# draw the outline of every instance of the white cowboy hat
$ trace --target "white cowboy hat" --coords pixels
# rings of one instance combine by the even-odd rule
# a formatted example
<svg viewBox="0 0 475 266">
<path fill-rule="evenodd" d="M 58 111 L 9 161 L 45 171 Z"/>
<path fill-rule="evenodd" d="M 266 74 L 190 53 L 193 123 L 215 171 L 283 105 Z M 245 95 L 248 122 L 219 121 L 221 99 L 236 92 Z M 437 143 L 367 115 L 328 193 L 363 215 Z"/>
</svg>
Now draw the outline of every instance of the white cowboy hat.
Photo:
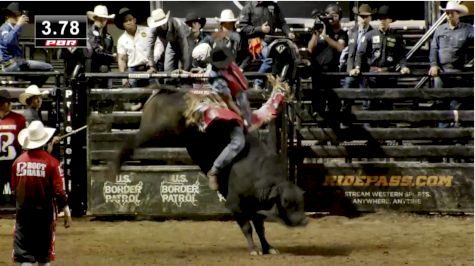
<svg viewBox="0 0 475 266">
<path fill-rule="evenodd" d="M 467 6 L 460 4 L 457 3 L 452 1 L 448 1 L 445 8 L 440 7 L 441 10 L 444 11 L 449 11 L 451 10 L 459 12 L 461 16 L 464 16 L 468 14 L 468 10 Z"/>
<path fill-rule="evenodd" d="M 147 25 L 151 28 L 153 28 L 158 27 L 164 24 L 168 21 L 170 13 L 170 11 L 168 11 L 166 15 L 162 8 L 157 8 L 159 9 L 156 9 L 151 12 L 151 16 L 147 18 Z"/>
<path fill-rule="evenodd" d="M 43 91 L 42 93 L 37 85 L 30 85 L 30 86 L 26 88 L 25 92 L 24 92 L 20 94 L 19 99 L 20 103 L 25 104 L 23 105 L 28 105 L 26 102 L 27 99 L 33 96 L 41 96 L 49 94 L 49 92 L 47 91 Z"/>
<path fill-rule="evenodd" d="M 88 11 L 87 14 L 88 18 L 92 20 L 94 20 L 95 17 L 99 17 L 109 19 L 114 19 L 115 15 L 116 14 L 108 14 L 108 10 L 106 6 L 102 5 L 97 5 L 96 7 L 95 5 L 94 11 Z"/>
<path fill-rule="evenodd" d="M 26 150 L 39 148 L 46 144 L 51 138 L 56 130 L 55 128 L 44 127 L 43 123 L 38 120 L 34 120 L 36 121 L 32 121 L 28 127 L 20 131 L 18 135 L 18 141 L 22 148 Z"/>
<path fill-rule="evenodd" d="M 192 52 L 192 58 L 197 60 L 199 61 L 203 61 L 207 59 L 209 57 L 212 50 L 212 47 L 207 43 L 201 43 L 194 48 Z"/>
<path fill-rule="evenodd" d="M 226 22 L 236 22 L 237 20 L 237 19 L 234 14 L 232 10 L 228 9 L 223 9 L 220 15 L 220 18 L 216 18 L 216 19 L 219 23 Z"/>
</svg>

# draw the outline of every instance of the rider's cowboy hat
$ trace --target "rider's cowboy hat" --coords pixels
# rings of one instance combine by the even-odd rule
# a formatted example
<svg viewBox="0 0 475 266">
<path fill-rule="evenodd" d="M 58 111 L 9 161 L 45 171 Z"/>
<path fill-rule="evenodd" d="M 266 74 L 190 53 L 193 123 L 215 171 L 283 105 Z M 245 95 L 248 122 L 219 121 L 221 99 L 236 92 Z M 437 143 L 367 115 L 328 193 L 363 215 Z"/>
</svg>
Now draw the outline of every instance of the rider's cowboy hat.
<svg viewBox="0 0 475 266">
<path fill-rule="evenodd" d="M 11 2 L 6 8 L 2 8 L 1 13 L 2 11 L 2 15 L 6 16 L 11 15 L 19 16 L 21 15 L 21 11 L 18 2 Z"/>
<path fill-rule="evenodd" d="M 22 148 L 26 150 L 39 148 L 43 146 L 50 140 L 54 133 L 56 129 L 54 128 L 44 127 L 43 123 L 39 120 L 35 120 L 30 123 L 28 127 L 20 131 L 18 135 L 18 141 Z"/>
<path fill-rule="evenodd" d="M 114 19 L 115 15 L 116 14 L 109 14 L 108 11 L 107 7 L 103 5 L 97 5 L 96 7 L 95 5 L 94 11 L 89 11 L 88 10 L 87 15 L 90 20 L 95 20 L 93 19 L 97 17 L 109 19 Z"/>
<path fill-rule="evenodd" d="M 234 14 L 232 10 L 228 9 L 223 9 L 225 10 L 222 10 L 219 18 L 216 18 L 216 19 L 219 23 L 228 22 L 236 22 L 237 20 L 237 19 Z"/>
<path fill-rule="evenodd" d="M 114 19 L 114 23 L 118 29 L 125 30 L 124 25 L 123 27 L 125 17 L 128 15 L 130 15 L 135 18 L 136 18 L 136 15 L 134 11 L 126 7 L 124 7 L 120 9 L 117 15 Z"/>
<path fill-rule="evenodd" d="M 199 22 L 202 29 L 205 26 L 206 22 L 206 18 L 202 17 L 201 17 L 197 15 L 193 12 L 189 13 L 188 13 L 185 18 L 185 23 L 189 26 L 191 27 L 191 23 L 194 22 Z"/>
<path fill-rule="evenodd" d="M 49 93 L 48 91 L 43 91 L 42 93 L 37 85 L 30 85 L 29 88 L 28 86 L 24 92 L 20 94 L 19 99 L 20 103 L 25 104 L 23 105 L 28 105 L 26 102 L 28 98 L 32 97 L 33 96 L 41 96 L 45 95 Z"/>
<path fill-rule="evenodd" d="M 374 14 L 376 13 L 376 9 L 372 9 L 368 4 L 363 4 L 359 6 L 359 8 L 355 6 L 353 8 L 353 13 L 357 15 L 369 16 Z"/>
<path fill-rule="evenodd" d="M 5 100 L 10 101 L 12 98 L 10 94 L 7 90 L 3 89 L 1 90 L 0 91 L 0 100 L 4 100 L 7 99 Z"/>
<path fill-rule="evenodd" d="M 210 55 L 212 50 L 211 46 L 207 43 L 200 43 L 193 49 L 192 54 L 192 58 L 198 61 L 203 61 L 209 58 Z"/>
<path fill-rule="evenodd" d="M 210 57 L 209 55 L 208 62 L 210 63 L 215 67 L 219 69 L 227 69 L 232 62 L 234 62 L 235 58 L 234 54 L 233 54 L 231 49 L 226 47 L 215 47 L 211 52 Z"/>
<path fill-rule="evenodd" d="M 452 1 L 448 1 L 445 8 L 440 7 L 441 10 L 444 11 L 452 11 L 450 10 L 456 11 L 460 13 L 460 16 L 464 16 L 468 14 L 468 10 L 467 6 L 460 4 L 457 3 Z"/>
<path fill-rule="evenodd" d="M 153 28 L 161 26 L 166 23 L 167 23 L 168 20 L 170 15 L 170 11 L 168 11 L 166 15 L 162 8 L 158 8 L 158 9 L 153 10 L 150 17 L 148 17 L 147 21 L 147 25 L 151 28 Z"/>
</svg>

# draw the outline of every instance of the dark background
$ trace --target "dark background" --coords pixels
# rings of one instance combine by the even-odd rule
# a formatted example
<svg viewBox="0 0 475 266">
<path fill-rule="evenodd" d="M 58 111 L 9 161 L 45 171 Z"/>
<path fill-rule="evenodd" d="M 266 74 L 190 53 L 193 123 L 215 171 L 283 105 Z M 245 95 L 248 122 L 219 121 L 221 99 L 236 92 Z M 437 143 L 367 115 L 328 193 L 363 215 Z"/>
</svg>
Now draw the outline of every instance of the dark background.
<svg viewBox="0 0 475 266">
<path fill-rule="evenodd" d="M 107 6 L 110 13 L 117 13 L 121 7 L 126 6 L 135 10 L 143 22 L 150 14 L 150 1 L 25 1 L 20 3 L 21 9 L 28 10 L 31 15 L 73 15 L 86 14 L 87 11 L 92 11 L 97 4 L 103 4 Z M 210 18 L 219 16 L 222 9 L 232 9 L 236 16 L 239 11 L 232 1 L 183 1 L 179 2 L 171 1 L 164 1 L 163 6 L 165 11 L 170 10 L 172 16 L 183 18 L 188 12 L 193 11 L 197 14 Z M 401 20 L 411 19 L 424 20 L 424 1 L 390 1 L 392 2 L 381 1 L 375 2 L 367 2 L 373 7 L 378 7 L 384 4 L 389 5 L 394 8 L 396 13 Z M 323 10 L 327 4 L 338 2 L 334 1 L 323 2 L 311 1 L 279 1 L 278 3 L 286 17 L 299 18 L 309 17 L 313 9 L 317 8 Z M 343 11 L 343 17 L 349 17 L 351 8 L 355 5 L 356 1 L 340 1 Z M 0 7 L 2 8 L 7 6 L 11 2 L 7 1 L 0 1 Z M 240 1 L 242 5 L 247 1 Z M 358 4 L 364 3 L 364 1 L 359 1 Z"/>
</svg>

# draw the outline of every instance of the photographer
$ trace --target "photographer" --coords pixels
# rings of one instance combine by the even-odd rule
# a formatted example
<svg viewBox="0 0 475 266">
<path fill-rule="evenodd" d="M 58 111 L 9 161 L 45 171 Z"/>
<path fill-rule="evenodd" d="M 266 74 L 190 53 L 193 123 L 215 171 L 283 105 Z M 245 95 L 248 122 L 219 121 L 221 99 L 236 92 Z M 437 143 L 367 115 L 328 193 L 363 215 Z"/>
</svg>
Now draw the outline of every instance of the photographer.
<svg viewBox="0 0 475 266">
<path fill-rule="evenodd" d="M 0 28 L 0 70 L 4 72 L 35 71 L 52 71 L 53 69 L 52 65 L 44 62 L 33 60 L 26 60 L 23 56 L 23 52 L 20 46 L 19 41 L 22 28 L 25 25 L 29 22 L 27 11 L 20 11 L 19 3 L 15 2 L 11 2 L 6 8 L 2 9 L 2 14 L 5 18 L 5 23 Z M 33 83 L 40 87 L 45 83 L 48 78 L 47 76 L 45 77 L 31 77 L 27 79 Z"/>
<path fill-rule="evenodd" d="M 328 100 L 328 107 L 331 113 L 338 113 L 341 106 L 340 101 L 332 94 L 332 89 L 339 86 L 339 80 L 321 76 L 322 72 L 338 72 L 339 57 L 342 51 L 346 46 L 348 37 L 345 31 L 341 29 L 340 19 L 342 15 L 342 10 L 338 4 L 329 4 L 325 10 L 325 14 L 321 14 L 317 11 L 312 12 L 315 20 L 312 37 L 308 44 L 308 50 L 310 53 L 310 58 L 312 65 L 312 83 L 314 96 L 312 100 L 313 111 L 323 115 L 325 112 Z"/>
</svg>

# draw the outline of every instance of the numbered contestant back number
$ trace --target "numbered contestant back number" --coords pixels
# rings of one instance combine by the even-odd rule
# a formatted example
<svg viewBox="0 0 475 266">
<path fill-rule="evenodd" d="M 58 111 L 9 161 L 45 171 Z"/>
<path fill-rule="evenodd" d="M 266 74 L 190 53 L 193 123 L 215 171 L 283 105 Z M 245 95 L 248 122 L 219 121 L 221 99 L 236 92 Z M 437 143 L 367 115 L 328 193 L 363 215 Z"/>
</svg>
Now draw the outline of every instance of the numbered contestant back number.
<svg viewBox="0 0 475 266">
<path fill-rule="evenodd" d="M 71 47 L 86 47 L 87 37 L 87 16 L 52 16 L 40 15 L 35 17 L 35 46 L 38 47 L 56 48 Z"/>
</svg>

